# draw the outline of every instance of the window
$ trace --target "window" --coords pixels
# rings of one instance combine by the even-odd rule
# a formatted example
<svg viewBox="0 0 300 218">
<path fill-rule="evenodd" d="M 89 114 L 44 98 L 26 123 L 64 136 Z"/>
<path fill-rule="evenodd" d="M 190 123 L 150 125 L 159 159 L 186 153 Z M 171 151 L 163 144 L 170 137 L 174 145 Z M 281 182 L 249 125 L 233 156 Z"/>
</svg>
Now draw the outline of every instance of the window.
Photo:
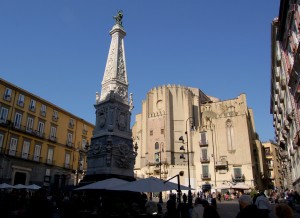
<svg viewBox="0 0 300 218">
<path fill-rule="evenodd" d="M 242 169 L 240 168 L 234 168 L 234 178 L 237 179 L 241 179 L 242 177 Z"/>
<path fill-rule="evenodd" d="M 28 141 L 24 141 L 23 143 L 22 154 L 22 158 L 27 159 L 28 159 L 29 154 L 30 142 Z"/>
<path fill-rule="evenodd" d="M 235 145 L 233 141 L 234 136 L 233 127 L 232 121 L 228 119 L 226 122 L 226 126 L 227 142 L 227 149 L 230 153 L 231 152 L 235 151 Z"/>
<path fill-rule="evenodd" d="M 202 159 L 200 160 L 208 160 L 207 149 L 205 148 L 206 149 L 201 149 L 201 155 Z"/>
<path fill-rule="evenodd" d="M 74 119 L 72 118 L 70 118 L 69 123 L 69 128 L 74 128 Z"/>
<path fill-rule="evenodd" d="M 38 127 L 37 132 L 36 132 L 38 136 L 42 137 L 44 133 L 44 126 L 45 126 L 44 122 L 40 121 L 39 120 Z"/>
<path fill-rule="evenodd" d="M 82 154 L 80 151 L 79 156 L 79 170 L 83 170 L 84 163 L 84 159 Z"/>
<path fill-rule="evenodd" d="M 1 149 L 3 146 L 4 135 L 0 133 L 0 152 L 1 150 Z"/>
<path fill-rule="evenodd" d="M 10 142 L 9 151 L 9 155 L 14 156 L 16 155 L 16 152 L 18 140 L 17 138 L 11 138 Z"/>
<path fill-rule="evenodd" d="M 86 135 L 87 133 L 87 125 L 85 124 L 83 124 L 83 134 Z"/>
<path fill-rule="evenodd" d="M 70 157 L 71 157 L 70 153 L 66 153 L 65 156 L 65 168 L 70 168 Z"/>
<path fill-rule="evenodd" d="M 46 105 L 42 104 L 41 107 L 40 113 L 42 116 L 46 116 L 46 109 L 47 109 Z"/>
<path fill-rule="evenodd" d="M 32 99 L 30 101 L 29 110 L 34 111 L 35 111 L 36 103 L 36 101 Z"/>
<path fill-rule="evenodd" d="M 42 145 L 36 144 L 35 146 L 34 155 L 34 159 L 33 157 L 34 161 L 39 161 L 40 160 L 41 146 Z"/>
<path fill-rule="evenodd" d="M 161 129 L 161 134 L 164 134 L 164 129 Z"/>
<path fill-rule="evenodd" d="M 67 140 L 67 145 L 71 147 L 73 146 L 73 137 L 72 133 L 69 132 L 67 136 L 68 137 Z"/>
<path fill-rule="evenodd" d="M 19 94 L 17 104 L 22 107 L 24 106 L 24 102 L 25 98 L 23 94 Z"/>
<path fill-rule="evenodd" d="M 14 127 L 20 129 L 21 128 L 22 114 L 17 112 L 16 111 L 14 122 Z"/>
<path fill-rule="evenodd" d="M 271 156 L 270 148 L 265 148 L 265 155 L 269 156 L 270 154 Z"/>
<path fill-rule="evenodd" d="M 58 119 L 58 111 L 54 110 L 53 113 L 52 119 L 53 121 L 57 121 Z"/>
<path fill-rule="evenodd" d="M 292 64 L 293 66 L 294 62 L 293 49 L 291 43 L 293 42 L 290 42 L 288 46 L 288 50 L 287 48 L 288 52 L 288 59 L 290 60 L 288 60 L 291 66 Z"/>
<path fill-rule="evenodd" d="M 150 136 L 154 135 L 153 134 L 153 130 L 150 130 Z"/>
<path fill-rule="evenodd" d="M 51 146 L 49 149 L 48 147 L 47 161 L 48 164 L 52 164 L 53 162 L 53 158 L 54 150 Z"/>
<path fill-rule="evenodd" d="M 32 132 L 33 128 L 34 120 L 35 119 L 31 117 L 27 117 L 26 130 L 28 132 Z"/>
<path fill-rule="evenodd" d="M 200 135 L 200 145 L 206 145 L 207 143 L 207 141 L 206 132 L 201 132 Z"/>
<path fill-rule="evenodd" d="M 159 148 L 159 143 L 157 141 L 155 144 L 155 149 L 158 150 Z"/>
<path fill-rule="evenodd" d="M 50 131 L 50 140 L 55 141 L 56 141 L 56 136 L 57 128 L 55 126 L 51 126 Z"/>
<path fill-rule="evenodd" d="M 268 177 L 270 178 L 274 178 L 272 176 L 272 172 L 271 171 L 267 171 Z"/>
<path fill-rule="evenodd" d="M 84 137 L 82 140 L 82 149 L 86 149 L 87 141 Z"/>
<path fill-rule="evenodd" d="M 51 169 L 46 169 L 45 174 L 47 176 L 51 176 Z"/>
<path fill-rule="evenodd" d="M 4 107 L 1 107 L 0 116 L 0 123 L 6 123 L 8 114 L 8 109 Z"/>
<path fill-rule="evenodd" d="M 11 100 L 12 90 L 8 88 L 6 88 L 4 95 L 4 100 L 10 101 Z"/>
<path fill-rule="evenodd" d="M 154 159 L 155 157 L 155 162 L 158 163 L 160 163 L 160 152 L 157 152 L 156 151 L 155 156 Z"/>
<path fill-rule="evenodd" d="M 209 170 L 208 165 L 202 165 L 202 178 L 208 178 L 209 176 Z"/>
</svg>

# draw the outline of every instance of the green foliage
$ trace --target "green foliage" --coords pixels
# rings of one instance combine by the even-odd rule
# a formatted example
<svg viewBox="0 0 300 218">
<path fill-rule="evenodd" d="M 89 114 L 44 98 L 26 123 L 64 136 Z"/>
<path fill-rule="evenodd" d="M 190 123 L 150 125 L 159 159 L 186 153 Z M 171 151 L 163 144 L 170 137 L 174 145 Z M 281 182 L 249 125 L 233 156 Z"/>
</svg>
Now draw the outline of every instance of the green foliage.
<svg viewBox="0 0 300 218">
<path fill-rule="evenodd" d="M 257 191 L 253 189 L 251 189 L 250 195 L 252 199 L 257 193 Z"/>
</svg>

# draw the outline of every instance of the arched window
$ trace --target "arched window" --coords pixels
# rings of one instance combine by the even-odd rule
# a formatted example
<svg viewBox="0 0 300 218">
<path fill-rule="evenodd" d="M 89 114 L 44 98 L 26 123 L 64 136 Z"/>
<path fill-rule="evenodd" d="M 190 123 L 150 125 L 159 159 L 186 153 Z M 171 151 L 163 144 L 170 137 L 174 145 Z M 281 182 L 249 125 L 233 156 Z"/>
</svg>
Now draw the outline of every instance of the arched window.
<svg viewBox="0 0 300 218">
<path fill-rule="evenodd" d="M 159 148 L 159 143 L 157 141 L 155 144 L 155 149 L 158 150 Z"/>
<path fill-rule="evenodd" d="M 232 151 L 231 152 L 235 151 L 235 145 L 233 139 L 234 137 L 233 126 L 232 122 L 229 118 L 226 122 L 226 127 L 227 143 L 227 147 L 228 151 Z"/>
</svg>

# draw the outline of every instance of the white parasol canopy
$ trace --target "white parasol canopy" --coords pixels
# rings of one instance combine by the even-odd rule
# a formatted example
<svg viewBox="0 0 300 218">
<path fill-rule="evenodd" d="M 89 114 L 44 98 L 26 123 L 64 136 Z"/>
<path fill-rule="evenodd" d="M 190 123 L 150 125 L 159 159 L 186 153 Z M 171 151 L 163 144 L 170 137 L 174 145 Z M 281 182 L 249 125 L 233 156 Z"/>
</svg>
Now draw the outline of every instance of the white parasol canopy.
<svg viewBox="0 0 300 218">
<path fill-rule="evenodd" d="M 1 185 L 0 183 L 0 189 L 6 189 L 13 188 L 13 186 L 6 183 L 2 183 Z"/>
<path fill-rule="evenodd" d="M 251 188 L 251 187 L 244 183 L 237 183 L 231 187 L 234 189 L 242 189 L 246 190 Z"/>
<path fill-rule="evenodd" d="M 128 191 L 137 192 L 156 192 L 173 190 L 177 190 L 178 188 L 178 184 L 167 181 L 169 182 L 153 177 L 149 177 L 149 178 L 137 180 L 129 183 L 118 186 L 111 187 L 110 190 Z M 189 188 L 185 186 L 181 185 L 180 184 L 180 189 L 183 190 L 189 190 Z"/>
<path fill-rule="evenodd" d="M 83 186 L 75 189 L 73 190 L 93 190 L 108 189 L 112 187 L 117 186 L 124 184 L 129 183 L 128 181 L 116 178 L 112 178 L 108 179 L 100 181 Z"/>
<path fill-rule="evenodd" d="M 25 189 L 28 187 L 22 184 L 18 184 L 16 185 L 15 185 L 11 188 L 18 189 Z"/>
<path fill-rule="evenodd" d="M 36 190 L 40 189 L 41 187 L 37 185 L 33 184 L 31 185 L 30 185 L 26 187 L 27 189 Z"/>
<path fill-rule="evenodd" d="M 221 184 L 218 186 L 214 188 L 220 190 L 225 189 L 229 189 L 233 186 L 226 184 Z"/>
</svg>

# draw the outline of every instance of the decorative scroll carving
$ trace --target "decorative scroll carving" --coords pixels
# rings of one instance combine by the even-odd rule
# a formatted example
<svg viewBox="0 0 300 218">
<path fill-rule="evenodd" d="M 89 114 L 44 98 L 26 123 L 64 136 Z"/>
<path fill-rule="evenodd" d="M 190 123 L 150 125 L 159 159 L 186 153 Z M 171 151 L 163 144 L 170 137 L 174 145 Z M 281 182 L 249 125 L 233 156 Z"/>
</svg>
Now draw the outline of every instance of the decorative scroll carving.
<svg viewBox="0 0 300 218">
<path fill-rule="evenodd" d="M 96 155 L 100 153 L 101 151 L 101 145 L 95 145 L 93 149 L 92 150 L 93 155 Z"/>
<path fill-rule="evenodd" d="M 116 91 L 116 92 L 123 100 L 127 95 L 127 89 L 125 87 L 119 86 Z"/>
<path fill-rule="evenodd" d="M 125 144 L 120 144 L 119 147 L 120 156 L 116 161 L 116 162 L 120 168 L 124 168 L 126 169 L 130 168 L 130 167 L 132 160 L 131 161 L 132 152 L 130 152 L 129 146 Z"/>
</svg>

